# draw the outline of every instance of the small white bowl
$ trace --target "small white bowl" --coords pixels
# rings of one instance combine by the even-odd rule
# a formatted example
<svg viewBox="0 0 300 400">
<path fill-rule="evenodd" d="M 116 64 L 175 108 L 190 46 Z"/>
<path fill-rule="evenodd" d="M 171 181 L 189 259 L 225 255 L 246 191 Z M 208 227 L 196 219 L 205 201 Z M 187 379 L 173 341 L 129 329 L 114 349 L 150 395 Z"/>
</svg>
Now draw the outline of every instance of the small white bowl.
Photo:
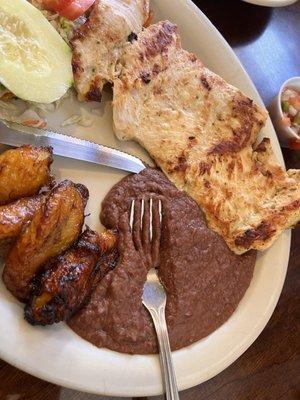
<svg viewBox="0 0 300 400">
<path fill-rule="evenodd" d="M 300 142 L 300 137 L 288 126 L 284 126 L 282 123 L 283 113 L 281 103 L 282 92 L 285 87 L 289 87 L 300 91 L 300 77 L 293 77 L 284 82 L 279 90 L 278 94 L 273 100 L 270 106 L 270 114 L 280 142 L 282 146 L 288 147 L 290 141 L 295 140 Z"/>
<path fill-rule="evenodd" d="M 243 1 L 257 5 L 269 7 L 280 7 L 290 5 L 296 2 L 298 0 L 243 0 Z"/>
</svg>

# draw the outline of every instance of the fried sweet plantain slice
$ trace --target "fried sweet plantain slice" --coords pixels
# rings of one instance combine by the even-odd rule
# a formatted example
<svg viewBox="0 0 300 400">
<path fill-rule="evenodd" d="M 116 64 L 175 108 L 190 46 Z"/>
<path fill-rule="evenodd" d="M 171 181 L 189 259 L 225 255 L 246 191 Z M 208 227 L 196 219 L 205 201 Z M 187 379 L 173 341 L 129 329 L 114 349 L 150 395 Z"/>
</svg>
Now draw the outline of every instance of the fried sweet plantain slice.
<svg viewBox="0 0 300 400">
<path fill-rule="evenodd" d="M 0 256 L 5 256 L 13 243 L 19 235 L 24 227 L 33 217 L 35 213 L 42 205 L 45 200 L 46 196 L 44 195 L 37 195 L 35 196 L 21 199 L 9 204 L 0 207 Z"/>
<path fill-rule="evenodd" d="M 91 292 L 98 275 L 105 273 L 104 269 L 106 264 L 106 254 L 113 251 L 116 246 L 117 236 L 111 231 L 107 231 L 101 234 L 99 234 L 88 228 L 81 235 L 76 244 L 75 244 L 63 254 L 51 261 L 49 267 L 41 276 L 38 280 L 37 287 L 35 293 L 25 308 L 25 318 L 31 325 L 44 325 L 56 323 L 67 319 L 82 306 L 88 298 Z"/>
<path fill-rule="evenodd" d="M 67 249 L 78 237 L 81 231 L 84 220 L 84 209 L 86 205 L 88 197 L 88 191 L 86 187 L 66 180 L 62 182 L 51 191 L 42 207 L 36 212 L 31 222 L 26 229 L 19 237 L 10 251 L 7 257 L 3 275 L 3 279 L 6 286 L 20 301 L 27 301 L 30 295 L 31 289 L 31 281 L 45 263 L 51 258 L 56 256 Z"/>
<path fill-rule="evenodd" d="M 52 149 L 49 147 L 34 147 L 26 145 L 19 148 L 6 151 L 0 155 L 0 205 L 6 204 L 15 200 L 25 197 L 36 195 L 43 186 L 47 186 L 51 184 L 50 167 L 53 160 L 52 153 Z"/>
</svg>

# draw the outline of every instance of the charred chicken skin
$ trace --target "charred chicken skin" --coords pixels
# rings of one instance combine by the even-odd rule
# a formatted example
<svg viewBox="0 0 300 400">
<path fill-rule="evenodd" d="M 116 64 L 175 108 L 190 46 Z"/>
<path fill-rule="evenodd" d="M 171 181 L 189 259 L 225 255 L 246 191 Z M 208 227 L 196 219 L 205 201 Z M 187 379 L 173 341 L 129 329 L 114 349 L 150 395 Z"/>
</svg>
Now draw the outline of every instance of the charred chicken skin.
<svg viewBox="0 0 300 400">
<path fill-rule="evenodd" d="M 80 308 L 81 308 L 89 297 L 93 287 L 100 277 L 107 272 L 109 265 L 107 262 L 109 259 L 108 255 L 116 248 L 116 236 L 113 232 L 109 231 L 99 234 L 87 228 L 81 235 L 78 241 L 63 254 L 51 260 L 46 270 L 41 276 L 37 278 L 38 284 L 30 301 L 25 308 L 25 319 L 33 325 L 46 325 L 55 323 L 66 320 Z"/>
<path fill-rule="evenodd" d="M 33 217 L 35 213 L 42 205 L 45 200 L 45 195 L 38 195 L 31 197 L 27 198 L 23 198 L 12 203 L 0 207 L 0 256 L 2 257 L 6 255 L 9 249 L 14 242 L 20 234 L 22 230 L 25 226 Z"/>
<path fill-rule="evenodd" d="M 76 241 L 81 231 L 84 220 L 84 211 L 88 197 L 88 191 L 86 187 L 66 180 L 57 185 L 50 193 L 45 200 L 41 207 L 37 210 L 30 223 L 20 235 L 9 252 L 6 261 L 3 273 L 3 280 L 8 290 L 21 301 L 27 302 L 30 297 L 31 291 L 31 282 L 34 277 L 49 260 L 54 257 L 63 252 Z"/>
<path fill-rule="evenodd" d="M 26 145 L 19 148 L 6 151 L 0 155 L 0 206 L 21 198 L 36 195 L 42 187 L 51 185 L 50 166 L 53 160 L 52 153 L 52 149 L 49 147 L 34 147 Z"/>
</svg>

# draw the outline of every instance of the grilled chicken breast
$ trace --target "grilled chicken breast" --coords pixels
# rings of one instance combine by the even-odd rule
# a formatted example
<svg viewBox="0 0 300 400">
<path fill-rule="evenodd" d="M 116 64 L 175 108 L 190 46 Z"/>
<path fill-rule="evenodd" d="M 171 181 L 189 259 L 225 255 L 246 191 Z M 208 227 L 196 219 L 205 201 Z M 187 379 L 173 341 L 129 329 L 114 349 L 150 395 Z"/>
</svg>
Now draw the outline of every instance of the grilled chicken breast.
<svg viewBox="0 0 300 400">
<path fill-rule="evenodd" d="M 21 301 L 28 301 L 31 291 L 31 281 L 49 259 L 56 256 L 65 250 L 76 241 L 81 231 L 84 220 L 84 211 L 88 197 L 88 191 L 85 186 L 68 181 L 63 181 L 52 190 L 45 200 L 43 204 L 35 213 L 30 223 L 18 238 L 9 252 L 6 261 L 3 273 L 3 280 L 8 290 Z"/>
<path fill-rule="evenodd" d="M 126 45 L 121 60 L 121 76 L 114 81 L 114 124 L 117 137 L 124 140 L 132 139 L 138 142 L 146 149 L 169 178 L 178 188 L 184 190 L 199 203 L 205 214 L 209 226 L 221 235 L 233 251 L 240 254 L 252 248 L 262 250 L 270 246 L 283 230 L 296 224 L 300 218 L 300 196 L 299 171 L 284 171 L 276 162 L 268 139 L 264 140 L 258 147 L 254 147 L 258 134 L 267 117 L 267 112 L 257 105 L 240 91 L 203 66 L 196 56 L 182 49 L 176 26 L 168 21 L 164 21 L 149 27 L 139 34 L 137 41 Z"/>
<path fill-rule="evenodd" d="M 109 82 L 111 83 L 118 73 L 116 66 L 118 60 L 121 54 L 124 43 L 129 40 L 133 39 L 138 32 L 140 32 L 149 15 L 149 0 L 97 0 L 92 7 L 86 23 L 75 32 L 74 37 L 71 42 L 73 50 L 73 68 L 75 84 L 80 100 L 87 100 L 100 101 L 102 89 L 105 83 Z"/>
<path fill-rule="evenodd" d="M 50 167 L 53 160 L 52 155 L 52 148 L 34 147 L 27 145 L 25 145 L 19 148 L 8 150 L 4 152 L 0 155 L 0 205 L 6 204 L 23 197 L 28 197 L 37 194 L 40 189 L 51 184 Z"/>
<path fill-rule="evenodd" d="M 84 305 L 90 294 L 94 285 L 98 278 L 103 276 L 109 271 L 105 264 L 107 253 L 111 253 L 116 247 L 117 237 L 112 231 L 107 231 L 101 234 L 99 234 L 88 228 L 81 235 L 76 243 L 63 254 L 50 261 L 50 263 L 46 269 L 37 280 L 37 285 L 33 296 L 25 308 L 25 317 L 28 322 L 34 325 L 44 325 L 56 323 L 67 319 L 80 308 Z"/>
</svg>

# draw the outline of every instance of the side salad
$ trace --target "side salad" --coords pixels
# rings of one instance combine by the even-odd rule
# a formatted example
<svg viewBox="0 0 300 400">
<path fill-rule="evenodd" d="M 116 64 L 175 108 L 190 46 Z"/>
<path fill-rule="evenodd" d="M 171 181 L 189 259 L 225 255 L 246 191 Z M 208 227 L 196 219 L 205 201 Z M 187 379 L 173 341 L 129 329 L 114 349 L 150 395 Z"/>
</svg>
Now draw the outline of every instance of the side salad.
<svg viewBox="0 0 300 400">
<path fill-rule="evenodd" d="M 282 93 L 282 100 L 281 104 L 284 117 L 282 121 L 285 126 L 289 126 L 295 134 L 300 135 L 300 93 L 294 89 L 286 87 Z"/>
<path fill-rule="evenodd" d="M 74 96 L 73 79 L 71 64 L 71 51 L 68 45 L 75 29 L 86 20 L 85 13 L 95 0 L 14 0 L 8 4 L 6 0 L 0 0 L 0 31 L 0 35 L 5 38 L 5 46 L 0 46 L 0 58 L 9 57 L 9 50 L 14 47 L 14 42 L 26 46 L 26 51 L 16 61 L 16 69 L 15 76 L 22 75 L 18 72 L 23 68 L 25 72 L 19 83 L 15 82 L 16 90 L 13 85 L 5 84 L 10 81 L 7 77 L 7 66 L 0 63 L 0 119 L 9 122 L 14 122 L 28 126 L 43 128 L 47 128 L 46 113 L 55 111 L 66 97 Z M 45 91 L 51 100 L 46 102 L 32 101 L 32 97 L 40 98 L 34 86 L 41 77 L 41 99 Z M 89 125 L 82 116 L 77 115 L 64 121 L 64 125 L 76 124 Z M 53 82 L 51 82 L 51 75 L 38 77 L 39 69 L 42 73 L 52 68 L 52 58 L 58 60 L 58 66 L 54 65 Z M 36 42 L 41 47 L 37 50 L 42 54 L 40 64 L 32 69 L 31 60 L 37 61 L 38 57 L 34 54 Z M 64 47 L 46 26 L 47 22 L 59 33 L 58 37 L 65 44 Z M 22 8 L 19 21 L 13 14 L 13 7 Z M 33 83 L 28 91 L 19 89 L 23 82 L 30 84 L 30 78 Z M 35 14 L 30 15 L 31 11 L 27 6 L 28 2 L 32 5 L 31 9 L 37 9 L 41 17 L 37 18 Z M 47 58 L 47 48 L 57 48 L 57 55 L 52 54 Z M 47 84 L 52 87 L 58 87 L 55 93 L 48 95 L 49 91 Z M 34 37 L 35 32 L 42 32 L 46 29 L 41 38 Z M 14 66 L 14 60 L 8 60 L 10 63 L 9 67 Z M 14 24 L 18 25 L 18 31 L 14 32 Z M 33 47 L 30 42 L 32 34 Z M 31 47 L 34 53 L 29 54 Z M 33 23 L 38 26 L 29 26 Z M 3 15 L 5 21 L 1 21 Z M 45 59 L 47 64 L 43 65 Z M 45 24 L 43 18 L 47 20 Z"/>
<path fill-rule="evenodd" d="M 299 138 L 299 141 L 295 141 L 295 140 L 290 143 L 290 147 L 297 150 L 300 150 L 300 92 L 293 88 L 287 87 L 283 89 L 281 99 L 281 106 L 283 114 L 282 123 L 283 126 L 290 128 L 293 133 Z"/>
</svg>

